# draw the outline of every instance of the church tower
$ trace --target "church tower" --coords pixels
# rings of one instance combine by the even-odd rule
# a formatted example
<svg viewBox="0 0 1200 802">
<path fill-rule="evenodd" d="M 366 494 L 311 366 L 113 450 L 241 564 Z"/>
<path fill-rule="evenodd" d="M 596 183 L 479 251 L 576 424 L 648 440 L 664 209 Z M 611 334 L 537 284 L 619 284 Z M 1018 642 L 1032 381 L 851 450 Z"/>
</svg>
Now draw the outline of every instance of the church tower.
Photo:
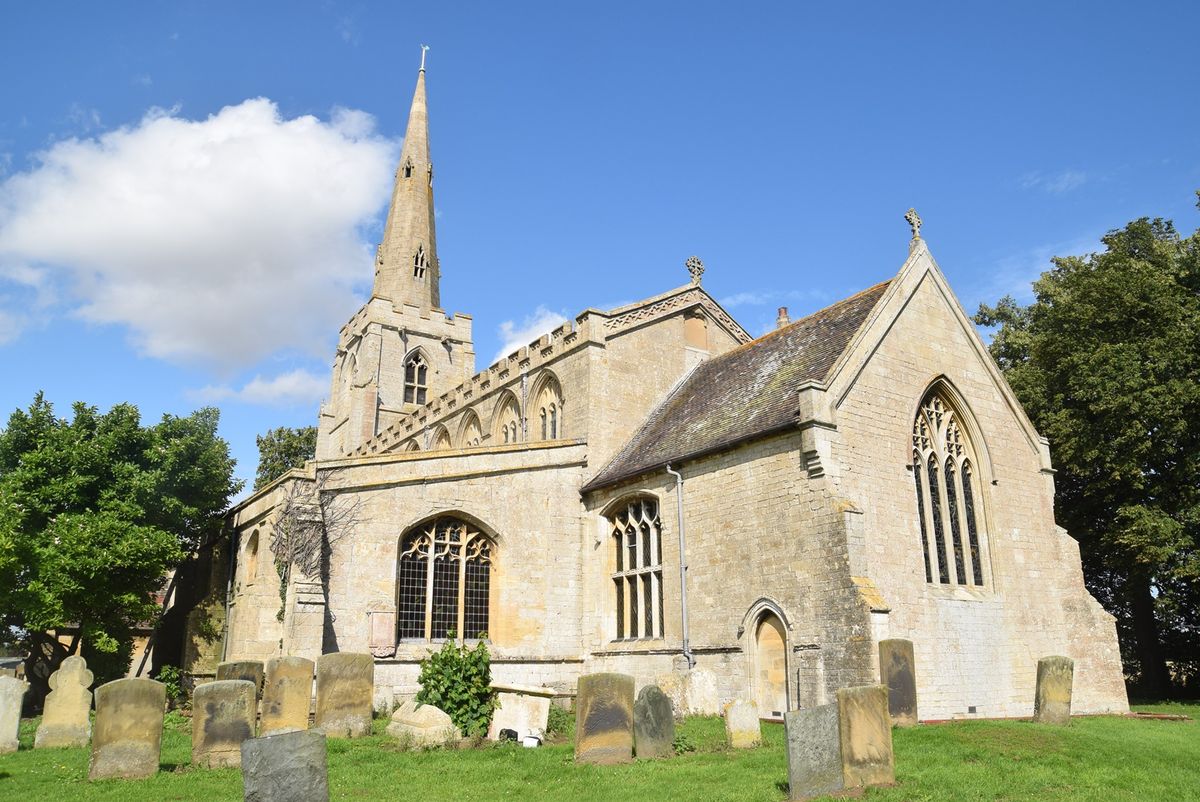
<svg viewBox="0 0 1200 802">
<path fill-rule="evenodd" d="M 321 408 L 318 426 L 317 459 L 334 459 L 347 455 L 402 416 L 416 410 L 470 378 L 475 373 L 471 316 L 458 314 L 448 317 L 440 307 L 440 270 L 435 233 L 432 164 L 430 154 L 424 47 L 383 236 L 376 252 L 371 299 L 341 329 L 333 370 L 330 398 Z"/>
</svg>

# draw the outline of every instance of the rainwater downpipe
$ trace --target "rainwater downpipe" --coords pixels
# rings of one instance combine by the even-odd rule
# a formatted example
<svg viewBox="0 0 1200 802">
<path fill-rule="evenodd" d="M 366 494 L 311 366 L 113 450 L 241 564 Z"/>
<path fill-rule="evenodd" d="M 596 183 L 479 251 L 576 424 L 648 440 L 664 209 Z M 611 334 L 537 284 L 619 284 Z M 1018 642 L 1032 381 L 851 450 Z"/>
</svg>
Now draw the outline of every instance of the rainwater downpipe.
<svg viewBox="0 0 1200 802">
<path fill-rule="evenodd" d="M 684 525 L 683 486 L 683 477 L 668 464 L 666 468 L 667 473 L 676 478 L 677 522 L 679 545 L 679 565 L 681 589 L 682 648 L 689 670 L 694 668 L 696 661 L 690 647 L 686 573 L 687 569 L 686 548 Z"/>
</svg>

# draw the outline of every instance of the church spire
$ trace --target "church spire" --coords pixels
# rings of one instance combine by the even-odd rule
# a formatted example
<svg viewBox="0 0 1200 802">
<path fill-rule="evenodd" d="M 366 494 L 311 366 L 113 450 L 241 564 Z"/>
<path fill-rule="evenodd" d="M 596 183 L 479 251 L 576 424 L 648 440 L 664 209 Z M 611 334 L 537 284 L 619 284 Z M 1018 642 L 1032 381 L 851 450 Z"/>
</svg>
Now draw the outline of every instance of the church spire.
<svg viewBox="0 0 1200 802">
<path fill-rule="evenodd" d="M 428 48 L 422 45 L 422 56 L 383 238 L 376 255 L 373 296 L 391 300 L 394 305 L 413 304 L 425 309 L 440 307 L 439 279 L 440 272 L 436 248 L 433 190 L 433 170 L 430 158 L 425 82 L 425 52 Z"/>
</svg>

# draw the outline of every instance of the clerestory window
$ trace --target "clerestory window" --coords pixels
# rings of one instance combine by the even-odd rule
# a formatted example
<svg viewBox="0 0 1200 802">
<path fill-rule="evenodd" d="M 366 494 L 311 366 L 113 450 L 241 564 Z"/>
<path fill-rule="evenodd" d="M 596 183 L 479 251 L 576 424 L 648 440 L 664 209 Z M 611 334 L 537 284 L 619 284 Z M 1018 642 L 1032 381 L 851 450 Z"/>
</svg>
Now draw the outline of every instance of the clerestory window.
<svg viewBox="0 0 1200 802">
<path fill-rule="evenodd" d="M 639 497 L 631 500 L 608 517 L 615 556 L 615 570 L 612 575 L 615 609 L 616 639 L 664 638 L 662 574 L 662 533 L 657 500 L 649 497 Z"/>
<path fill-rule="evenodd" d="M 413 353 L 405 363 L 405 382 L 404 399 L 405 403 L 414 403 L 420 405 L 426 404 L 427 390 L 428 367 L 422 354 L 418 351 Z"/>
<path fill-rule="evenodd" d="M 398 637 L 402 639 L 483 638 L 489 632 L 490 572 L 493 556 L 493 545 L 487 536 L 463 520 L 450 516 L 442 516 L 415 528 L 401 539 L 398 567 Z"/>
<path fill-rule="evenodd" d="M 977 486 L 969 442 L 959 423 L 956 412 L 935 389 L 927 395 L 918 412 L 912 435 L 913 469 L 926 582 L 934 583 L 983 586 L 983 572 L 977 504 Z"/>
</svg>

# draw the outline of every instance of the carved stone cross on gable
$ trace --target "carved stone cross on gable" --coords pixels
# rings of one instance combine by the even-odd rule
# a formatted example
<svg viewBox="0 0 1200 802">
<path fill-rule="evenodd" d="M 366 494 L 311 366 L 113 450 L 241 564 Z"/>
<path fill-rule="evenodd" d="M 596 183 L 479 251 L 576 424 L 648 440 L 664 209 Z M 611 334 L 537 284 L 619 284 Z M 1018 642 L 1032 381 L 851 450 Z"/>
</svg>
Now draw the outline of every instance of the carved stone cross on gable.
<svg viewBox="0 0 1200 802">
<path fill-rule="evenodd" d="M 914 208 L 910 208 L 906 213 L 904 217 L 912 229 L 913 239 L 920 239 L 920 229 L 923 221 Z"/>
<path fill-rule="evenodd" d="M 698 286 L 701 282 L 701 278 L 705 270 L 703 263 L 697 256 L 691 256 L 686 260 L 685 265 L 691 277 L 691 283 Z"/>
</svg>

